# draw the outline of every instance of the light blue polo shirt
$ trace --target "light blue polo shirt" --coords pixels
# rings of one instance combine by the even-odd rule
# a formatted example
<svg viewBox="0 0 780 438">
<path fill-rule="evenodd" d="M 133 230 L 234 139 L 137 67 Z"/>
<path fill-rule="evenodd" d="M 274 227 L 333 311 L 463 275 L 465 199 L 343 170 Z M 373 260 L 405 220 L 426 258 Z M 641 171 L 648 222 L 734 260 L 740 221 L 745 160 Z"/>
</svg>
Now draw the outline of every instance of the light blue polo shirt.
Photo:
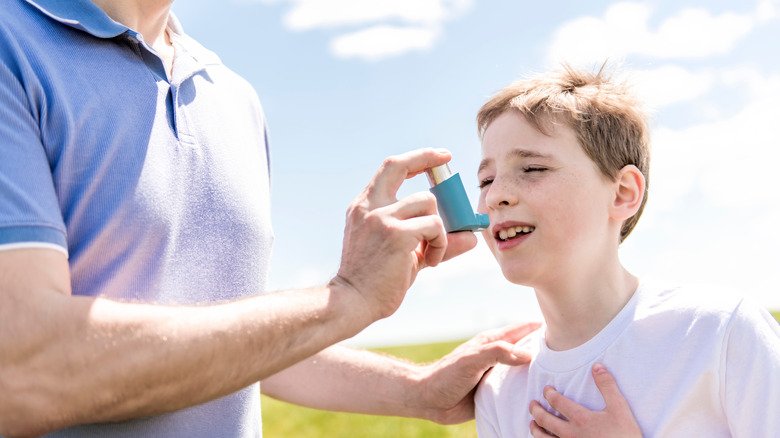
<svg viewBox="0 0 780 438">
<path fill-rule="evenodd" d="M 0 250 L 27 246 L 55 248 L 68 253 L 74 295 L 100 296 L 122 301 L 185 304 L 230 300 L 265 291 L 273 236 L 270 225 L 268 148 L 264 117 L 257 95 L 248 83 L 221 64 L 219 58 L 185 35 L 173 16 L 167 27 L 176 52 L 170 80 L 160 59 L 137 32 L 113 21 L 88 0 L 4 0 L 0 17 Z M 261 435 L 259 389 L 257 384 L 222 399 L 166 415 L 120 423 L 83 426 L 53 434 L 58 437 L 256 437 Z"/>
</svg>

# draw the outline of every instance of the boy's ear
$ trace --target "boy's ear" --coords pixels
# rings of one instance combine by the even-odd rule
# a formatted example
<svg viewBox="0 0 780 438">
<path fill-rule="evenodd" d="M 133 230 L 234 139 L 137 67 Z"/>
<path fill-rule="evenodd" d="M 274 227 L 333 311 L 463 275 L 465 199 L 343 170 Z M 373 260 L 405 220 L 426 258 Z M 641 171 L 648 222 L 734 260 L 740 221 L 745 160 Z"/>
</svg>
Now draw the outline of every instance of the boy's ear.
<svg viewBox="0 0 780 438">
<path fill-rule="evenodd" d="M 610 207 L 610 216 L 621 223 L 636 214 L 641 206 L 644 195 L 645 187 L 645 178 L 639 169 L 633 165 L 625 165 L 619 172 L 615 182 L 615 195 L 612 203 Z"/>
</svg>

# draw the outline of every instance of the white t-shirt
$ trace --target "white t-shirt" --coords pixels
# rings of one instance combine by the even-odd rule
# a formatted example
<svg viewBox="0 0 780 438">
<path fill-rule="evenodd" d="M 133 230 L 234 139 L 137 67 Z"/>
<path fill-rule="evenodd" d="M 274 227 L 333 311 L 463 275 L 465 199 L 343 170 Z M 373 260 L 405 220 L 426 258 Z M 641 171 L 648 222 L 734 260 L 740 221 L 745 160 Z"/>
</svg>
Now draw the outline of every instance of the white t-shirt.
<svg viewBox="0 0 780 438">
<path fill-rule="evenodd" d="M 529 425 L 532 420 L 528 409 L 531 401 L 536 400 L 551 411 L 541 392 L 548 384 L 569 398 L 592 410 L 604 410 L 605 403 L 590 374 L 594 362 L 602 362 L 614 376 L 621 391 L 628 401 L 645 437 L 780 437 L 780 326 L 765 309 L 724 289 L 705 286 L 667 288 L 643 281 L 638 290 L 620 313 L 596 336 L 581 346 L 565 351 L 551 351 L 544 341 L 544 327 L 527 340 L 538 351 L 530 365 L 515 367 L 497 365 L 482 382 L 476 394 L 476 423 L 480 437 L 530 437 Z"/>
</svg>

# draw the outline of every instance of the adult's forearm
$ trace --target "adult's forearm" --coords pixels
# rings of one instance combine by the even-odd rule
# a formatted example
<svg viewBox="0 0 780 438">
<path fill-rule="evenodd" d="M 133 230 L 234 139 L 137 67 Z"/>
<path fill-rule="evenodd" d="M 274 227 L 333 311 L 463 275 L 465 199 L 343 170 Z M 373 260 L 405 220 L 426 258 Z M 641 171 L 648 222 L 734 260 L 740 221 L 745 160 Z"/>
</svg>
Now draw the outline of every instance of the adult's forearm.
<svg viewBox="0 0 780 438">
<path fill-rule="evenodd" d="M 338 345 L 329 348 L 262 381 L 262 392 L 272 397 L 295 404 L 325 410 L 368 414 L 426 418 L 426 412 L 416 399 L 420 389 L 422 373 L 422 367 L 404 360 L 365 350 L 351 348 Z"/>
<path fill-rule="evenodd" d="M 421 365 L 377 353 L 338 346 L 331 347 L 263 381 L 262 386 L 263 393 L 282 400 L 314 408 L 358 413 L 423 418 L 442 424 L 460 423 L 474 418 L 473 391 L 486 372 L 499 363 L 515 366 L 528 363 L 532 357 L 529 352 L 515 349 L 515 345 L 519 340 L 540 327 L 540 323 L 524 322 L 481 333 L 433 363 Z"/>
<path fill-rule="evenodd" d="M 33 313 L 19 312 L 20 318 L 29 318 L 23 325 L 4 322 L 4 335 L 14 332 L 15 348 L 4 345 L 0 369 L 0 418 L 2 436 L 39 434 L 76 424 L 120 420 L 159 414 L 204 402 L 230 393 L 273 374 L 362 329 L 367 322 L 348 317 L 360 312 L 342 312 L 343 307 L 359 305 L 350 301 L 350 294 L 330 288 L 271 294 L 218 305 L 199 307 L 169 307 L 123 303 L 44 292 L 32 292 L 32 301 L 46 300 L 45 312 L 38 305 Z"/>
</svg>

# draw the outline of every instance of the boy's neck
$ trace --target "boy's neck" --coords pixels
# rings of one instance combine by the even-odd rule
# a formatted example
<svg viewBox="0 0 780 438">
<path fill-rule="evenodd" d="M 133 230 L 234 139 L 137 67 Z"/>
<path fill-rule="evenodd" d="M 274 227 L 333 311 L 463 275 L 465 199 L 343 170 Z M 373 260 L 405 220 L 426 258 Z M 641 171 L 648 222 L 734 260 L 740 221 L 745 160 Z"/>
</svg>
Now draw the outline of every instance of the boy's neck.
<svg viewBox="0 0 780 438">
<path fill-rule="evenodd" d="M 558 284 L 543 290 L 535 290 L 546 324 L 545 340 L 550 349 L 560 351 L 571 349 L 583 344 L 595 336 L 610 323 L 629 301 L 638 287 L 638 280 L 618 263 L 618 268 L 609 273 L 601 272 L 590 278 L 579 278 L 566 284 Z"/>
</svg>

